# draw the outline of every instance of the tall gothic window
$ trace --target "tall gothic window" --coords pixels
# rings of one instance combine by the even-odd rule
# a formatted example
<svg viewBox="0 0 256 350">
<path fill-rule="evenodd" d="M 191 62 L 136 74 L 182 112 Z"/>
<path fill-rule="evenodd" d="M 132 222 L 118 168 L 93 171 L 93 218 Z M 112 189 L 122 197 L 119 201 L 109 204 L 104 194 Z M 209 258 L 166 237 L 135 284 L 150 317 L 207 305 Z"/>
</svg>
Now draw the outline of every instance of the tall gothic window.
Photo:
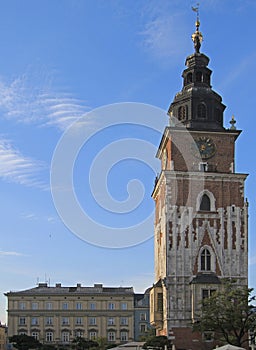
<svg viewBox="0 0 256 350">
<path fill-rule="evenodd" d="M 206 106 L 204 103 L 200 103 L 197 107 L 197 114 L 198 118 L 203 119 L 205 119 L 207 115 Z"/>
<path fill-rule="evenodd" d="M 204 194 L 202 197 L 200 205 L 200 211 L 210 211 L 210 199 L 207 194 Z"/>
<path fill-rule="evenodd" d="M 206 248 L 202 250 L 201 257 L 201 271 L 211 271 L 211 256 L 210 251 Z"/>
</svg>

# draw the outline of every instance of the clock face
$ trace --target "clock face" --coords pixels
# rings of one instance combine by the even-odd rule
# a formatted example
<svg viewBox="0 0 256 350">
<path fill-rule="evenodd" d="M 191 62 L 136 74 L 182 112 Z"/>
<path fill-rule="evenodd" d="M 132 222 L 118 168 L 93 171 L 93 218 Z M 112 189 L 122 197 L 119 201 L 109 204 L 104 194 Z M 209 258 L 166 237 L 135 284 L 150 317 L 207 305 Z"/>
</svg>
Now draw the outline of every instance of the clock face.
<svg viewBox="0 0 256 350">
<path fill-rule="evenodd" d="M 210 138 L 203 136 L 195 140 L 197 146 L 201 157 L 203 159 L 207 159 L 211 157 L 215 154 L 216 150 L 216 147 L 214 143 Z"/>
</svg>

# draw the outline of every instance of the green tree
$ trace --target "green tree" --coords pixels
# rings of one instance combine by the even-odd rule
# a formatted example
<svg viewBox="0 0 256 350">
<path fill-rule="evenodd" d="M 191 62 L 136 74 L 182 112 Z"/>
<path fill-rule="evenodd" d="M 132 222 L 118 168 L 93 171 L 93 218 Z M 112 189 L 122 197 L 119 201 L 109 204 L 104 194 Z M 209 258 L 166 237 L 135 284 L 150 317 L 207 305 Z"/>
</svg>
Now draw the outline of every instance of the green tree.
<svg viewBox="0 0 256 350">
<path fill-rule="evenodd" d="M 228 281 L 224 283 L 223 288 L 215 292 L 210 296 L 202 301 L 201 308 L 201 313 L 197 316 L 198 321 L 193 324 L 193 330 L 201 333 L 210 332 L 214 334 L 215 339 L 226 342 L 232 345 L 242 347 L 243 343 L 248 342 L 248 331 L 255 328 L 256 324 L 256 314 L 254 310 L 255 308 L 252 304 L 256 297 L 252 295 L 253 289 L 245 287 L 238 287 L 234 281 Z"/>
<path fill-rule="evenodd" d="M 143 349 L 147 349 L 151 348 L 155 349 L 164 350 L 166 346 L 169 348 L 171 347 L 171 343 L 170 342 L 166 336 L 152 336 L 147 340 L 143 346 Z"/>
<path fill-rule="evenodd" d="M 16 335 L 12 336 L 9 338 L 9 342 L 13 344 L 15 348 L 19 349 L 17 350 L 22 350 L 37 349 L 41 348 L 42 344 L 37 340 L 34 337 L 23 334 L 19 335 Z"/>
<path fill-rule="evenodd" d="M 91 348 L 95 348 L 99 346 L 99 345 L 96 341 L 90 340 L 88 340 L 82 337 L 77 337 L 72 341 L 73 345 L 73 349 L 74 348 L 78 350 L 86 350 Z"/>
</svg>

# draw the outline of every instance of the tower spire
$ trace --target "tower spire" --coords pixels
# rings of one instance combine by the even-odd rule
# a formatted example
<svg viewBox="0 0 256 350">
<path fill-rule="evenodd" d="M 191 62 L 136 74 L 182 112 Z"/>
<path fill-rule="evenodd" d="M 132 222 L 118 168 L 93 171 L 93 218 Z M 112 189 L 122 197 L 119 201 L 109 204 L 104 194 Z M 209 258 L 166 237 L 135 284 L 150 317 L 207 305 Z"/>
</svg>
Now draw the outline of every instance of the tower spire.
<svg viewBox="0 0 256 350">
<path fill-rule="evenodd" d="M 203 36 L 201 32 L 199 30 L 200 25 L 199 14 L 199 3 L 197 3 L 197 6 L 192 8 L 193 11 L 196 12 L 196 20 L 195 24 L 196 28 L 195 32 L 192 35 L 192 40 L 194 44 L 195 51 L 196 53 L 200 53 L 200 50 L 201 44 L 203 40 Z"/>
</svg>

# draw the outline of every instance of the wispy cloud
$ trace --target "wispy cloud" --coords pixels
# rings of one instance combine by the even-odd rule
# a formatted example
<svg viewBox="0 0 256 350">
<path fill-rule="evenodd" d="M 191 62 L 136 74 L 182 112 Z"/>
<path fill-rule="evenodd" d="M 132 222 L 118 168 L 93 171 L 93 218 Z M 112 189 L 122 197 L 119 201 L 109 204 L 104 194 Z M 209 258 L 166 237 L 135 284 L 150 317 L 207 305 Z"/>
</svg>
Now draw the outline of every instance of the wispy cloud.
<svg viewBox="0 0 256 350">
<path fill-rule="evenodd" d="M 22 155 L 19 151 L 14 148 L 10 141 L 2 138 L 0 138 L 0 178 L 6 181 L 28 186 L 37 187 L 43 189 L 47 188 L 46 187 L 43 182 L 38 180 L 38 173 L 46 168 L 44 163 Z"/>
<path fill-rule="evenodd" d="M 82 100 L 75 98 L 70 94 L 65 92 L 55 91 L 52 86 L 51 81 L 46 73 L 38 74 L 30 70 L 21 76 L 16 78 L 9 82 L 0 79 L 0 108 L 3 116 L 7 119 L 29 124 L 32 124 L 56 127 L 62 131 L 72 124 L 76 120 L 85 114 L 89 109 Z"/>
<path fill-rule="evenodd" d="M 1 251 L 0 249 L 0 257 L 3 256 L 24 256 L 24 254 L 18 252 L 12 251 Z"/>
<path fill-rule="evenodd" d="M 186 42 L 183 40 L 186 38 L 185 19 L 184 14 L 175 9 L 175 2 L 163 1 L 160 6 L 155 2 L 149 1 L 147 5 L 143 10 L 144 24 L 143 23 L 144 28 L 139 33 L 142 39 L 142 44 L 144 48 L 154 56 L 154 57 L 162 62 L 172 58 L 172 62 L 175 57 L 179 57 L 184 51 Z"/>
</svg>

